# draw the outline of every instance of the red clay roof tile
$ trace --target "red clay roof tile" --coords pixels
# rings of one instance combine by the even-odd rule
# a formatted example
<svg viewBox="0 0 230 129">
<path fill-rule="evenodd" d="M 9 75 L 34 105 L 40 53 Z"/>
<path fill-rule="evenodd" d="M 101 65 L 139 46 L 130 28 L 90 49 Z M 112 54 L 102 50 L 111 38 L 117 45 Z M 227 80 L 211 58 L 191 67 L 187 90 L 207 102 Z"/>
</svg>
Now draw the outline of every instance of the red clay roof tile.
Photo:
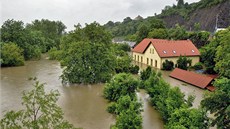
<svg viewBox="0 0 230 129">
<path fill-rule="evenodd" d="M 215 91 L 215 87 L 213 86 L 207 86 L 206 88 L 210 91 Z"/>
<path fill-rule="evenodd" d="M 141 53 L 143 54 L 151 42 L 152 46 L 153 45 L 157 52 L 159 56 L 164 58 L 165 57 L 177 57 L 181 55 L 186 56 L 199 56 L 200 54 L 199 50 L 198 50 L 190 40 L 179 40 L 175 41 L 173 40 L 155 39 L 150 39 L 146 38 L 140 42 L 132 51 L 134 52 Z"/>
<path fill-rule="evenodd" d="M 213 78 L 203 75 L 188 71 L 177 68 L 175 68 L 170 74 L 169 76 L 185 82 L 196 86 L 204 89 L 205 88 L 213 81 Z"/>
</svg>

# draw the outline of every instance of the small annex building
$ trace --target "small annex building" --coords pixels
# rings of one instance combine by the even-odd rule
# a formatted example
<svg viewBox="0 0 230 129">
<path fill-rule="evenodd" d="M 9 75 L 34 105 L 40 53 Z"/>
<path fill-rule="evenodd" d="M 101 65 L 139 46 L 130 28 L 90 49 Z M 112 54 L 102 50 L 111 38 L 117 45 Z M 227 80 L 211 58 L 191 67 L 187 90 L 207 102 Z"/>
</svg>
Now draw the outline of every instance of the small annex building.
<svg viewBox="0 0 230 129">
<path fill-rule="evenodd" d="M 184 70 L 177 68 L 175 68 L 170 74 L 169 76 L 171 77 L 187 83 L 198 87 L 202 89 L 207 89 L 214 92 L 215 88 L 216 87 L 212 86 L 212 82 L 213 82 L 215 77 L 212 77 L 204 75 L 189 71 Z"/>
<path fill-rule="evenodd" d="M 190 40 L 172 40 L 156 39 L 152 39 L 146 38 L 143 40 L 136 46 L 132 49 L 132 56 L 134 61 L 138 62 L 154 67 L 161 69 L 162 67 L 162 63 L 166 60 L 173 61 L 175 65 L 180 55 L 185 56 L 190 59 L 192 60 L 192 65 L 193 65 L 199 62 L 200 58 L 200 52 Z"/>
</svg>

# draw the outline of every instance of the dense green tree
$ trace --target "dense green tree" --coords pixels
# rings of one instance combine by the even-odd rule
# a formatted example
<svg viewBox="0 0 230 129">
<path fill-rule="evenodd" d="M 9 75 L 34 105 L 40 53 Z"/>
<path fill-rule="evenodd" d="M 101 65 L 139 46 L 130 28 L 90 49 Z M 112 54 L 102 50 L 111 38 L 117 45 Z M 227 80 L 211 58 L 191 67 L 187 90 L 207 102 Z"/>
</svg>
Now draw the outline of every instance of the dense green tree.
<svg viewBox="0 0 230 129">
<path fill-rule="evenodd" d="M 165 29 L 166 28 L 165 24 L 162 19 L 159 19 L 155 17 L 149 17 L 145 20 L 147 20 L 146 25 L 148 25 L 150 29 L 150 31 L 153 31 L 155 29 Z"/>
<path fill-rule="evenodd" d="M 2 41 L 6 43 L 13 42 L 18 45 L 18 46 L 24 50 L 24 57 L 26 60 L 33 59 L 39 59 L 41 55 L 41 52 L 47 52 L 50 48 L 55 47 L 59 48 L 60 39 L 64 32 L 65 27 L 64 24 L 58 21 L 57 22 L 53 21 L 45 20 L 38 21 L 40 20 L 36 20 L 31 24 L 27 24 L 26 28 L 25 26 L 24 28 L 24 23 L 21 21 L 16 21 L 12 19 L 13 20 L 8 20 L 4 22 L 1 28 L 1 31 Z"/>
<path fill-rule="evenodd" d="M 55 47 L 51 48 L 48 52 L 49 58 L 51 60 L 61 60 L 61 51 L 59 50 Z"/>
<path fill-rule="evenodd" d="M 199 62 L 197 63 L 192 67 L 196 70 L 200 70 L 203 69 L 203 64 L 201 62 Z"/>
<path fill-rule="evenodd" d="M 134 112 L 132 113 L 140 114 L 142 110 L 141 109 L 142 106 L 141 103 L 137 102 L 137 100 L 135 99 L 133 100 L 129 97 L 131 96 L 125 95 L 127 96 L 122 96 L 118 99 L 117 103 L 111 102 L 107 109 L 110 113 L 111 113 L 119 115 L 122 111 L 129 109 L 133 110 Z"/>
<path fill-rule="evenodd" d="M 188 33 L 187 33 L 185 28 L 183 27 L 185 26 L 179 26 L 181 25 L 177 24 L 176 23 L 175 28 L 170 29 L 169 32 L 169 39 L 178 40 L 184 40 L 188 39 Z"/>
<path fill-rule="evenodd" d="M 131 99 L 134 99 L 136 95 L 135 92 L 137 88 L 138 84 L 138 82 L 131 74 L 121 73 L 116 75 L 110 80 L 110 82 L 105 85 L 103 92 L 104 93 L 104 97 L 110 101 L 116 101 L 122 96 L 129 95 Z"/>
<path fill-rule="evenodd" d="M 214 74 L 217 72 L 215 71 L 214 70 L 214 69 L 216 62 L 214 61 L 216 53 L 216 49 L 218 45 L 218 42 L 214 40 L 212 41 L 211 42 L 200 49 L 201 57 L 201 62 L 204 64 L 206 73 L 210 74 Z"/>
<path fill-rule="evenodd" d="M 190 32 L 188 33 L 188 37 L 194 44 L 197 48 L 200 48 L 209 43 L 208 38 L 209 40 L 210 32 L 204 31 L 200 31 L 198 32 Z"/>
<path fill-rule="evenodd" d="M 220 40 L 219 45 L 216 50 L 215 63 L 216 61 L 215 70 L 222 76 L 226 76 L 224 77 L 230 78 L 230 51 L 229 47 L 230 49 L 230 43 L 229 45 L 230 39 L 230 28 L 226 30 L 221 32 L 219 36 L 221 36 Z"/>
<path fill-rule="evenodd" d="M 14 43 L 0 43 L 1 47 L 1 66 L 19 66 L 24 65 L 24 63 L 23 50 Z"/>
<path fill-rule="evenodd" d="M 185 99 L 185 97 L 184 93 L 182 93 L 178 87 L 170 88 L 170 85 L 164 81 L 159 72 L 152 71 L 151 75 L 150 76 L 145 82 L 145 88 L 150 97 L 150 101 L 153 106 L 159 111 L 163 119 L 166 123 L 166 127 L 169 123 L 171 129 L 172 128 L 177 128 L 175 127 L 170 125 L 172 114 L 173 114 L 178 110 L 185 108 L 186 109 L 190 109 L 192 106 L 193 100 L 196 98 L 192 95 L 189 95 L 187 99 Z M 184 127 L 183 124 L 179 125 L 180 124 L 175 125 L 179 127 Z M 178 116 L 178 119 L 183 119 L 183 116 Z M 204 121 L 197 121 L 201 123 L 205 121 L 205 119 L 201 119 Z"/>
<path fill-rule="evenodd" d="M 120 114 L 116 119 L 116 123 L 115 125 L 110 128 L 112 129 L 142 129 L 142 118 L 141 114 L 139 114 L 133 113 L 135 112 L 131 109 L 128 109 L 124 111 L 120 113 Z"/>
<path fill-rule="evenodd" d="M 174 63 L 171 61 L 165 60 L 165 62 L 163 62 L 162 66 L 164 67 L 161 69 L 165 70 L 169 70 L 168 71 L 173 69 L 174 67 Z"/>
<path fill-rule="evenodd" d="M 154 29 L 154 30 L 149 32 L 148 35 L 149 38 L 162 39 L 168 39 L 168 33 L 167 29 L 163 29 L 161 28 L 159 29 Z"/>
<path fill-rule="evenodd" d="M 230 90 L 230 80 L 226 78 L 222 78 L 215 81 L 214 85 L 216 88 L 215 92 L 207 93 L 206 94 L 201 102 L 202 107 L 203 107 L 208 111 L 215 116 L 212 122 L 212 126 L 217 125 L 217 128 L 220 129 L 226 129 L 230 128 Z"/>
<path fill-rule="evenodd" d="M 139 70 L 140 69 L 138 65 L 133 65 L 129 67 L 129 72 L 133 74 L 138 74 Z"/>
<path fill-rule="evenodd" d="M 2 129 L 24 129 L 22 128 L 37 129 L 42 128 L 46 129 L 50 128 L 67 129 L 74 129 L 73 125 L 71 124 L 63 118 L 63 112 L 60 107 L 56 104 L 58 100 L 59 92 L 56 90 L 49 93 L 45 93 L 44 86 L 44 84 L 42 84 L 37 81 L 36 80 L 34 85 L 33 83 L 34 89 L 28 92 L 23 92 L 22 101 L 22 105 L 25 106 L 23 110 L 17 111 L 11 111 L 7 112 L 1 120 L 0 124 Z"/>
<path fill-rule="evenodd" d="M 61 37 L 65 32 L 66 26 L 60 21 L 51 21 L 47 19 L 44 19 L 40 20 L 34 20 L 31 24 L 27 24 L 26 29 L 32 31 L 39 31 L 41 34 L 45 39 L 45 50 L 47 51 L 53 47 L 55 47 L 59 48 L 60 43 L 60 39 Z"/>
<path fill-rule="evenodd" d="M 64 83 L 94 83 L 105 82 L 109 80 L 113 76 L 114 72 L 115 62 L 115 57 L 111 49 L 111 37 L 109 33 L 101 26 L 97 23 L 87 24 L 85 28 L 79 27 L 81 26 L 76 26 L 76 29 L 65 37 L 63 39 L 61 45 L 61 61 L 66 66 L 61 76 Z"/>
<path fill-rule="evenodd" d="M 118 50 L 122 50 L 126 52 L 130 52 L 131 51 L 131 47 L 126 43 L 122 43 L 120 44 L 116 44 L 116 49 Z"/>
<path fill-rule="evenodd" d="M 116 73 L 119 73 L 124 72 L 129 73 L 130 72 L 130 68 L 132 59 L 127 55 L 125 55 L 121 57 L 117 57 L 116 61 L 116 65 L 115 69 Z"/>
<path fill-rule="evenodd" d="M 123 73 L 121 72 L 130 73 L 137 74 L 139 70 L 139 67 L 137 66 L 133 66 L 132 64 L 132 60 L 130 56 L 127 52 L 131 51 L 130 50 L 130 46 L 127 44 L 112 44 L 112 51 L 116 58 L 115 63 L 116 61 L 115 69 L 116 73 Z"/>
<path fill-rule="evenodd" d="M 132 21 L 133 20 L 129 17 L 127 17 L 123 20 L 122 24 L 123 22 L 124 24 Z"/>
<path fill-rule="evenodd" d="M 108 107 L 107 110 L 109 112 L 117 115 L 116 118 L 116 124 L 111 126 L 112 129 L 141 129 L 142 127 L 142 118 L 141 113 L 142 109 L 141 108 L 142 106 L 140 102 L 139 103 L 137 99 L 136 92 L 135 94 L 138 85 L 138 81 L 134 79 L 134 78 L 131 74 L 122 73 L 115 75 L 110 81 L 104 88 L 104 97 L 110 101 L 112 101 Z"/>
<path fill-rule="evenodd" d="M 209 44 L 206 45 L 200 49 L 201 57 L 201 63 L 202 61 L 204 65 L 207 73 L 212 74 L 219 73 L 227 77 L 229 75 L 228 72 L 229 67 L 227 61 L 228 63 L 228 48 L 229 46 L 227 42 L 229 42 L 229 29 L 228 29 L 224 31 L 218 31 L 220 32 L 216 33 L 214 37 Z M 215 71 L 214 69 L 215 67 Z M 223 69 L 224 68 L 226 69 Z"/>
<path fill-rule="evenodd" d="M 140 79 L 145 81 L 146 80 L 149 78 L 153 71 L 152 70 L 151 66 L 148 66 L 145 70 L 141 71 Z"/>
<path fill-rule="evenodd" d="M 137 36 L 137 44 L 141 42 L 142 40 L 148 36 L 149 30 L 148 26 L 144 24 L 142 24 L 138 27 Z"/>
<path fill-rule="evenodd" d="M 1 27 L 1 40 L 4 42 L 13 42 L 17 43 L 21 48 L 24 44 L 19 44 L 22 43 L 22 37 L 25 33 L 24 24 L 22 21 L 18 21 L 11 19 L 7 19 L 9 20 L 5 21 Z"/>
<path fill-rule="evenodd" d="M 105 82 L 109 80 L 112 76 L 114 71 L 114 60 L 113 56 L 108 49 L 105 44 L 97 43 L 92 43 L 88 41 L 81 41 L 79 42 L 75 42 L 71 43 L 70 47 L 67 51 L 69 56 L 67 58 L 65 64 L 66 62 L 66 67 L 64 70 L 62 75 L 61 75 L 63 83 L 94 83 Z"/>
<path fill-rule="evenodd" d="M 184 5 L 184 0 L 175 0 L 178 2 L 177 5 L 179 7 L 183 7 Z"/>
<path fill-rule="evenodd" d="M 179 108 L 181 109 L 177 109 L 172 113 L 168 123 L 166 126 L 166 129 L 186 129 L 190 128 L 195 129 L 207 129 L 209 128 L 209 124 L 208 119 L 205 112 L 204 113 L 201 109 L 187 108 Z"/>
<path fill-rule="evenodd" d="M 179 69 L 187 70 L 189 65 L 190 66 L 191 66 L 192 60 L 187 58 L 186 56 L 180 56 L 178 60 L 177 61 L 176 67 L 181 68 Z"/>
</svg>

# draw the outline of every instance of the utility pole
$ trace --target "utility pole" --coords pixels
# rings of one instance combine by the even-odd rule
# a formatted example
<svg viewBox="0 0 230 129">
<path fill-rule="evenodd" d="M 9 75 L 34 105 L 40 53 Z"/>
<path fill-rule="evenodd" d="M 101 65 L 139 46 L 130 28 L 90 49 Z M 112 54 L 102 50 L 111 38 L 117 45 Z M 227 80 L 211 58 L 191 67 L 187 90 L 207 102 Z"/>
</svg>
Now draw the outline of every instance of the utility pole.
<svg viewBox="0 0 230 129">
<path fill-rule="evenodd" d="M 219 15 L 217 13 L 216 18 L 216 24 L 215 28 L 217 31 L 218 27 L 218 17 Z"/>
</svg>

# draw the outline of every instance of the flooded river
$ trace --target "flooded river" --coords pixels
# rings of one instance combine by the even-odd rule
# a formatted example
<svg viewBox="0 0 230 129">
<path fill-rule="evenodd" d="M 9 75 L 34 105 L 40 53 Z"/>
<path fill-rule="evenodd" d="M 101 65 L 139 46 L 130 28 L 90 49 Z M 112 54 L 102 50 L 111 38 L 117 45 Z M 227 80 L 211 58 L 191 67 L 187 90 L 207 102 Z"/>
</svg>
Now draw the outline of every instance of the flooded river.
<svg viewBox="0 0 230 129">
<path fill-rule="evenodd" d="M 25 66 L 8 68 L 1 68 L 1 84 L 0 88 L 1 98 L 1 112 L 0 117 L 2 118 L 6 111 L 11 110 L 18 110 L 22 108 L 21 103 L 21 96 L 22 91 L 32 89 L 32 82 L 28 81 L 28 77 L 37 77 L 40 82 L 46 83 L 45 88 L 46 91 L 50 91 L 51 89 L 58 90 L 61 95 L 59 99 L 58 103 L 64 112 L 64 117 L 71 123 L 75 125 L 75 127 L 81 127 L 85 129 L 109 129 L 111 124 L 115 123 L 115 118 L 112 114 L 107 113 L 106 108 L 108 105 L 107 101 L 102 97 L 103 84 L 91 85 L 81 85 L 63 86 L 59 77 L 62 72 L 60 65 L 57 61 L 51 61 L 43 57 L 43 59 L 36 61 L 27 61 Z M 143 117 L 143 129 L 163 129 L 163 123 L 159 114 L 149 103 L 147 100 L 148 96 L 143 90 L 137 93 L 139 98 L 142 100 L 144 112 L 142 113 Z"/>
</svg>

